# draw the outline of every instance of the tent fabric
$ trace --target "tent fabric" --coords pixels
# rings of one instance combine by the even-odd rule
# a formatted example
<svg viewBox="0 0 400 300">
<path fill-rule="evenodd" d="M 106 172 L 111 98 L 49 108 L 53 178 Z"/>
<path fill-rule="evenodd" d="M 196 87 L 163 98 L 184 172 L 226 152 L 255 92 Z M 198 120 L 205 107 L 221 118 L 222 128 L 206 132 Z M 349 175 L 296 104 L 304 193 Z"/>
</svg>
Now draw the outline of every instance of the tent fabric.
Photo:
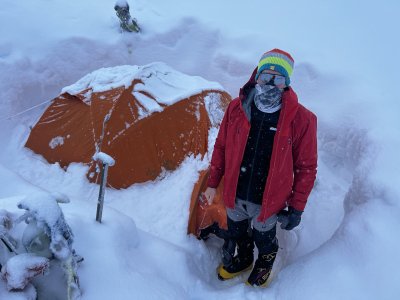
<svg viewBox="0 0 400 300">
<path fill-rule="evenodd" d="M 223 178 L 221 181 L 217 189 L 217 191 L 212 204 L 209 204 L 201 200 L 201 194 L 206 190 L 209 172 L 209 170 L 200 171 L 199 178 L 194 187 L 192 192 L 190 205 L 188 227 L 188 234 L 192 234 L 199 237 L 201 230 L 209 227 L 215 223 L 222 229 L 227 229 L 227 223 L 226 210 L 222 199 L 223 185 Z"/>
<path fill-rule="evenodd" d="M 133 184 L 156 179 L 163 170 L 174 170 L 189 154 L 202 155 L 206 153 L 208 145 L 208 130 L 212 126 L 205 102 L 207 98 L 224 111 L 232 98 L 224 91 L 211 89 L 193 93 L 185 92 L 188 96 L 169 105 L 161 102 L 152 94 L 151 89 L 143 89 L 147 81 L 139 79 L 134 79 L 129 87 L 123 86 L 104 91 L 95 92 L 93 88 L 87 88 L 74 95 L 66 92 L 55 98 L 36 124 L 32 129 L 25 146 L 40 154 L 51 163 L 59 163 L 61 167 L 66 167 L 73 162 L 79 162 L 89 165 L 87 176 L 90 181 L 100 183 L 100 164 L 92 159 L 94 154 L 101 151 L 113 157 L 117 163 L 108 169 L 108 186 L 115 188 L 126 188 Z M 139 94 L 162 108 L 150 113 L 145 113 L 148 109 L 143 103 L 143 99 L 138 100 Z"/>
</svg>

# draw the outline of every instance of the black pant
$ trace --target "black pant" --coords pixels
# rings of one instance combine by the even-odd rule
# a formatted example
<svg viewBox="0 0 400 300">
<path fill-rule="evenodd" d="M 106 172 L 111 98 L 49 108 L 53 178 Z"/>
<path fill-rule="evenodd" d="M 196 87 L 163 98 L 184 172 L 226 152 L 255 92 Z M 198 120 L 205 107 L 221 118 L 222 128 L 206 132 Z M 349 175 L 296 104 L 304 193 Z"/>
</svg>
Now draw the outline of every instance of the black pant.
<svg viewBox="0 0 400 300">
<path fill-rule="evenodd" d="M 271 244 L 277 243 L 276 232 L 276 224 L 272 229 L 268 231 L 262 232 L 254 228 L 250 229 L 250 219 L 245 220 L 236 222 L 228 217 L 227 220 L 228 229 L 227 236 L 228 238 L 236 241 L 236 242 L 244 239 L 248 239 L 248 237 L 252 237 L 252 239 L 260 252 L 264 253 L 269 250 Z"/>
</svg>

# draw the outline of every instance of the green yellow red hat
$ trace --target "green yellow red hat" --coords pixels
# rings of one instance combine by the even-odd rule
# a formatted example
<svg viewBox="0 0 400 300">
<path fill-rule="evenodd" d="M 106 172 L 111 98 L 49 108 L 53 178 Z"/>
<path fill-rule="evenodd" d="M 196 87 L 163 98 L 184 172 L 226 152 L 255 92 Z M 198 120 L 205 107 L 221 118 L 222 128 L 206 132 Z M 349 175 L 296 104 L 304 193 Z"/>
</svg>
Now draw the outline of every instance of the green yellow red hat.
<svg viewBox="0 0 400 300">
<path fill-rule="evenodd" d="M 290 54 L 286 52 L 279 49 L 273 49 L 263 54 L 259 62 L 256 76 L 256 80 L 261 72 L 265 70 L 271 70 L 276 71 L 282 74 L 286 79 L 286 85 L 289 86 L 290 82 L 290 77 L 293 71 L 294 61 Z"/>
</svg>

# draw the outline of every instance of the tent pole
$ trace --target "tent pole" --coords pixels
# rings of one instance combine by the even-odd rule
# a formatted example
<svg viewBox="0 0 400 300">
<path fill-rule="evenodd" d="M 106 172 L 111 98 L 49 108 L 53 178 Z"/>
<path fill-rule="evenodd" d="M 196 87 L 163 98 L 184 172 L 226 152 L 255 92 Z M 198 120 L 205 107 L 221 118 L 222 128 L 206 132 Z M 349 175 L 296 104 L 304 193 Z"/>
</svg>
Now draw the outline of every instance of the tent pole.
<svg viewBox="0 0 400 300">
<path fill-rule="evenodd" d="M 103 163 L 103 167 L 101 173 L 101 179 L 99 193 L 98 201 L 97 205 L 96 220 L 97 222 L 101 223 L 103 207 L 104 205 L 104 199 L 105 189 L 107 181 L 108 165 L 107 163 Z"/>
</svg>

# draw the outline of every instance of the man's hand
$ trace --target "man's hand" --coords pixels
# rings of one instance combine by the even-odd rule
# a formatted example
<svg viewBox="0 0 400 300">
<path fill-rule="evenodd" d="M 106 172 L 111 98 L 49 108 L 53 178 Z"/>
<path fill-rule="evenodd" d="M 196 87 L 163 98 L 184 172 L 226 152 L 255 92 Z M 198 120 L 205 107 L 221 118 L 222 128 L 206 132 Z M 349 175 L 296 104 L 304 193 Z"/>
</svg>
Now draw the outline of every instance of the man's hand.
<svg viewBox="0 0 400 300">
<path fill-rule="evenodd" d="M 289 207 L 287 211 L 285 210 L 281 210 L 278 214 L 278 220 L 281 224 L 281 228 L 287 230 L 291 230 L 299 225 L 301 220 L 301 216 L 303 212 L 297 210 L 292 207 Z"/>
<path fill-rule="evenodd" d="M 215 188 L 207 187 L 207 188 L 203 194 L 201 195 L 203 196 L 210 206 L 213 202 L 213 198 L 214 199 L 216 193 L 216 189 Z"/>
</svg>

